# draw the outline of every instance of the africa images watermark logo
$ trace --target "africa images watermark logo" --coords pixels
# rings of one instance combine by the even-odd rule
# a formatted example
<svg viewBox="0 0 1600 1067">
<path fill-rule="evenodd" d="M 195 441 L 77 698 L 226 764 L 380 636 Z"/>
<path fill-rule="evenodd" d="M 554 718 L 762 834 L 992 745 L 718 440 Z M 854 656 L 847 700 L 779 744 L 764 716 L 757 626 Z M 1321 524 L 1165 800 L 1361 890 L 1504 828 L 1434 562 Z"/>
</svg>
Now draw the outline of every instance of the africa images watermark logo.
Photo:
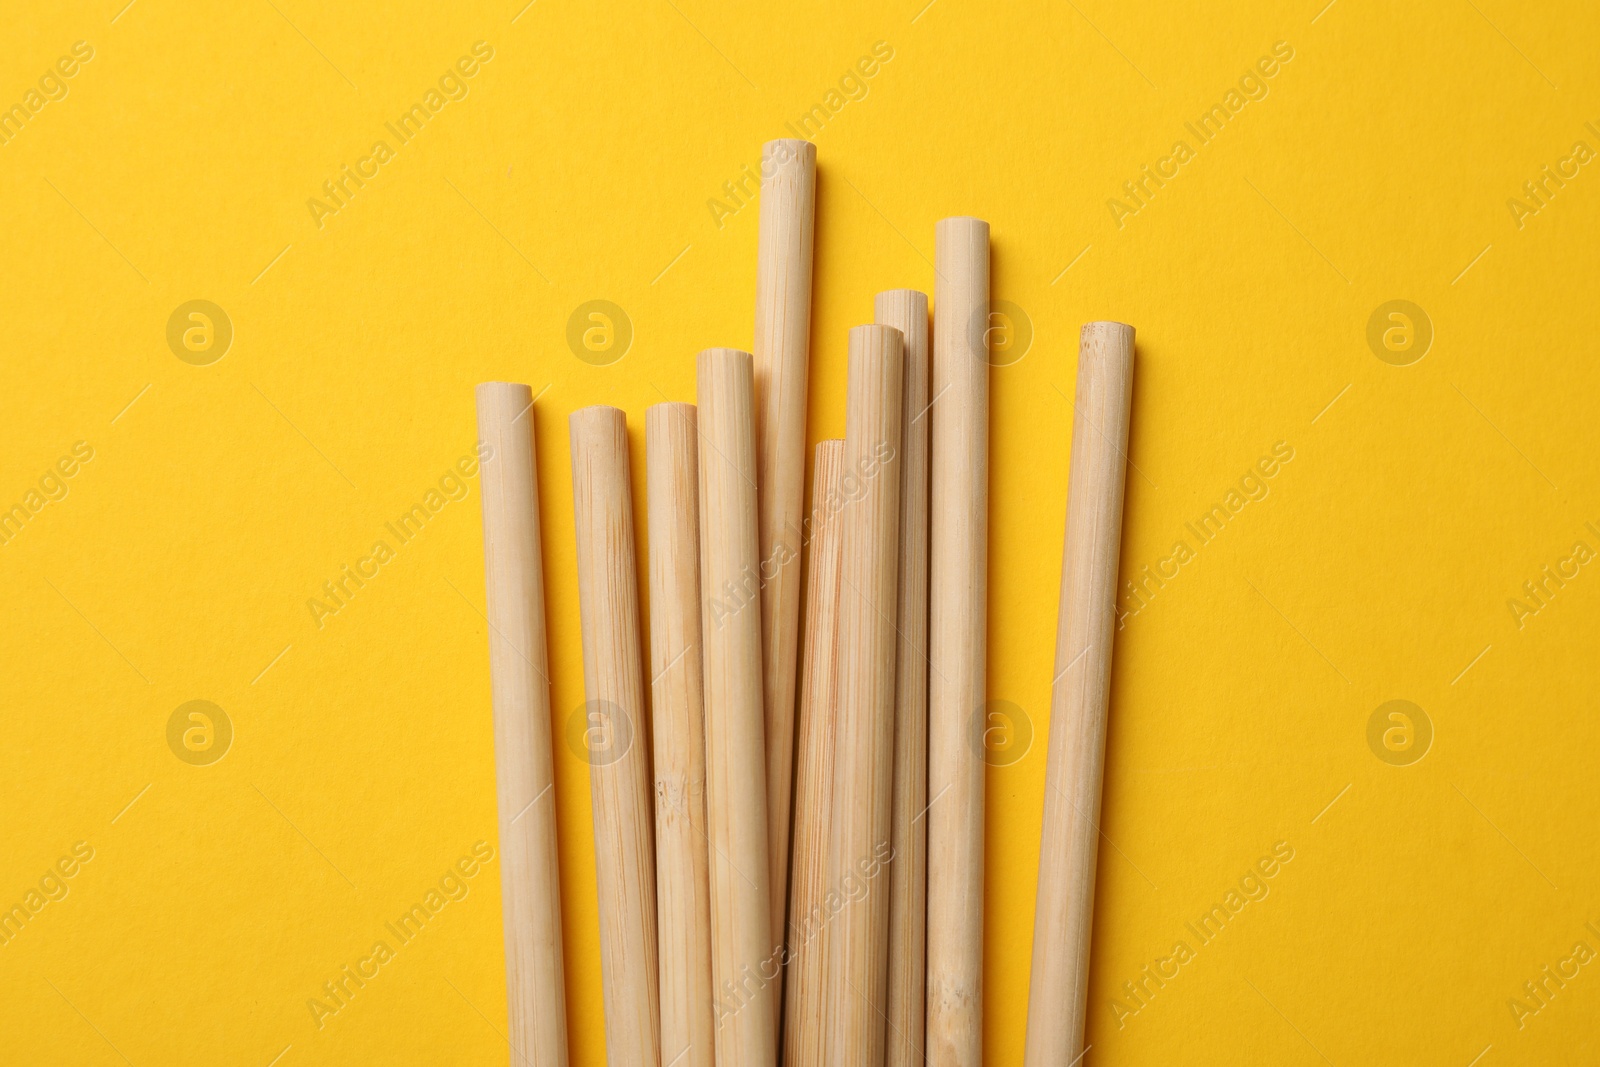
<svg viewBox="0 0 1600 1067">
<path fill-rule="evenodd" d="M 181 704 L 169 717 L 166 729 L 166 736 L 169 748 L 178 759 L 193 766 L 207 766 L 220 760 L 230 749 L 234 734 L 232 722 L 224 710 L 211 701 L 197 699 Z"/>
<path fill-rule="evenodd" d="M 88 842 L 80 840 L 73 844 L 69 853 L 64 854 L 45 870 L 35 884 L 29 886 L 18 901 L 5 910 L 0 910 L 0 947 L 8 946 L 51 903 L 62 901 L 69 895 L 71 887 L 69 883 L 95 855 L 95 850 Z"/>
<path fill-rule="evenodd" d="M 73 445 L 69 453 L 65 453 L 39 477 L 35 485 L 29 487 L 16 502 L 8 507 L 0 504 L 0 545 L 9 545 L 35 517 L 49 505 L 65 500 L 70 491 L 69 480 L 94 458 L 95 450 L 88 442 L 80 440 Z"/>
<path fill-rule="evenodd" d="M 1270 854 L 1261 855 L 1227 891 L 1194 921 L 1183 923 L 1189 937 L 1178 936 L 1169 953 L 1155 958 L 1122 984 L 1120 992 L 1109 999 L 1108 1006 L 1120 1030 L 1126 1026 L 1128 1020 L 1148 1008 L 1156 997 L 1199 957 L 1201 952 L 1237 921 L 1249 904 L 1265 901 L 1272 891 L 1271 883 L 1295 858 L 1295 850 L 1288 841 L 1280 840 L 1273 844 Z"/>
<path fill-rule="evenodd" d="M 399 551 L 420 535 L 429 522 L 436 518 L 450 503 L 463 500 L 470 494 L 470 480 L 478 474 L 481 461 L 493 458 L 493 446 L 480 440 L 470 454 L 463 455 L 439 477 L 436 488 L 429 488 L 422 497 L 394 520 L 383 524 L 395 543 L 381 537 L 375 541 L 367 554 L 341 566 L 336 575 L 322 584 L 321 594 L 308 598 L 305 605 L 318 631 L 324 628 L 327 617 L 337 615 L 354 600 L 367 585 L 381 574 L 383 568 L 398 557 Z"/>
<path fill-rule="evenodd" d="M 62 55 L 37 79 L 36 86 L 27 89 L 18 102 L 0 111 L 0 146 L 7 145 L 51 103 L 64 100 L 71 90 L 68 81 L 76 76 L 95 56 L 94 47 L 81 39 L 71 46 L 70 53 Z"/>
<path fill-rule="evenodd" d="M 810 542 L 822 522 L 833 517 L 864 496 L 870 483 L 899 457 L 895 446 L 887 441 L 877 441 L 869 453 L 858 457 L 854 470 L 845 470 L 838 489 L 819 500 L 814 500 L 812 510 L 799 527 L 791 526 L 778 537 L 769 553 L 754 570 L 747 567 L 737 580 L 725 580 L 722 590 L 707 590 L 704 617 L 719 629 L 746 607 L 758 604 L 762 591 L 789 565 L 797 559 L 801 550 Z"/>
<path fill-rule="evenodd" d="M 234 334 L 231 319 L 223 308 L 212 301 L 194 298 L 180 305 L 170 314 L 166 329 L 166 337 L 169 348 L 178 359 L 193 366 L 208 366 L 221 360 L 230 349 Z"/>
<path fill-rule="evenodd" d="M 1414 302 L 1396 298 L 1378 306 L 1369 317 L 1366 333 L 1369 349 L 1383 362 L 1396 367 L 1408 366 L 1421 360 L 1430 351 L 1434 336 L 1433 324 L 1426 311 Z"/>
<path fill-rule="evenodd" d="M 592 766 L 605 767 L 617 762 L 630 750 L 634 733 L 633 721 L 626 711 L 613 702 L 603 699 L 591 699 L 574 709 L 567 721 L 565 735 L 569 749 L 580 759 Z"/>
<path fill-rule="evenodd" d="M 1392 766 L 1408 766 L 1421 760 L 1431 748 L 1434 734 L 1432 721 L 1423 709 L 1411 701 L 1398 699 L 1388 701 L 1378 707 L 1369 717 L 1366 732 L 1368 747 L 1380 760 Z"/>
<path fill-rule="evenodd" d="M 495 848 L 480 839 L 471 846 L 470 854 L 463 854 L 407 909 L 396 918 L 383 924 L 384 933 L 376 939 L 367 953 L 339 967 L 318 993 L 307 999 L 306 1006 L 318 1031 L 324 1029 L 328 1020 L 342 1013 L 364 989 L 382 973 L 384 967 L 396 958 L 400 951 L 419 937 L 448 905 L 465 900 L 470 893 L 472 880 L 496 857 Z"/>
<path fill-rule="evenodd" d="M 1579 176 L 1583 168 L 1597 157 L 1595 151 L 1585 140 L 1575 140 L 1566 155 L 1557 158 L 1554 164 L 1544 164 L 1534 177 L 1524 182 L 1519 195 L 1508 198 L 1506 204 L 1516 229 L 1521 231 L 1526 225 L 1528 219 L 1539 214 L 1568 184 Z M 1593 121 L 1585 123 L 1586 130 L 1600 138 L 1600 130 Z"/>
<path fill-rule="evenodd" d="M 814 104 L 792 120 L 784 123 L 786 131 L 797 139 L 811 141 L 851 103 L 865 100 L 871 91 L 870 81 L 895 57 L 895 50 L 887 41 L 878 40 L 871 47 L 870 54 L 861 55 Z M 778 165 L 788 161 L 788 146 L 776 141 L 774 148 L 776 154 L 766 156 L 755 166 L 743 163 L 734 177 L 721 183 L 721 195 L 707 198 L 706 205 L 712 222 L 718 230 L 723 230 L 727 220 L 758 201 L 762 178 L 771 177 Z"/>
<path fill-rule="evenodd" d="M 579 305 L 569 316 L 566 329 L 566 337 L 569 348 L 578 359 L 592 366 L 601 367 L 611 365 L 625 356 L 633 341 L 633 327 L 631 319 L 619 305 L 604 299 L 594 299 Z"/>
<path fill-rule="evenodd" d="M 1168 155 L 1158 158 L 1155 163 L 1142 165 L 1139 175 L 1122 183 L 1122 194 L 1105 202 L 1116 229 L 1124 229 L 1127 219 L 1141 212 L 1166 184 L 1179 176 L 1184 166 L 1198 157 L 1198 151 L 1220 136 L 1226 126 L 1237 118 L 1250 102 L 1264 100 L 1270 93 L 1270 82 L 1295 56 L 1295 49 L 1286 41 L 1281 40 L 1272 45 L 1271 54 L 1259 57 L 1223 95 L 1221 99 L 1193 121 L 1184 123 L 1185 129 L 1194 140 L 1194 146 L 1185 138 L 1175 140 Z"/>
<path fill-rule="evenodd" d="M 1223 531 L 1248 505 L 1265 500 L 1271 493 L 1271 482 L 1295 457 L 1295 450 L 1288 442 L 1280 440 L 1244 472 L 1210 508 L 1192 521 L 1183 523 L 1186 535 L 1176 539 L 1168 553 L 1135 571 L 1130 565 L 1124 573 L 1134 576 L 1125 579 L 1116 615 L 1116 629 L 1123 630 L 1129 619 L 1143 612 L 1169 584 L 1181 574 L 1186 565 L 1198 558 L 1198 552 L 1220 536 Z"/>
<path fill-rule="evenodd" d="M 378 177 L 383 166 L 398 157 L 398 149 L 408 144 L 420 134 L 427 124 L 451 103 L 465 100 L 471 90 L 468 81 L 479 73 L 481 66 L 495 59 L 495 49 L 485 41 L 478 41 L 438 77 L 436 87 L 431 87 L 395 120 L 385 123 L 385 128 L 395 141 L 393 146 L 385 139 L 376 140 L 367 155 L 358 158 L 353 165 L 343 164 L 337 174 L 323 183 L 321 196 L 313 196 L 306 201 L 313 225 L 319 230 L 324 229 L 326 216 L 335 215 L 348 206 L 368 183 Z"/>
</svg>

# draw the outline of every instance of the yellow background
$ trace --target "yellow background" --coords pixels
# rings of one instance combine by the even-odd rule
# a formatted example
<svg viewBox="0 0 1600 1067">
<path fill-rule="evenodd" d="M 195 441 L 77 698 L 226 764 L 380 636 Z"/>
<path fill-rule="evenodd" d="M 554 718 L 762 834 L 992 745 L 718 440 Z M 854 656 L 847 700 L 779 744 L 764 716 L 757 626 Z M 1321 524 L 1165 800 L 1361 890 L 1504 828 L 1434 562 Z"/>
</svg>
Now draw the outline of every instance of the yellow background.
<svg viewBox="0 0 1600 1067">
<path fill-rule="evenodd" d="M 0 904 L 12 905 L 78 840 L 95 855 L 0 954 L 0 1063 L 506 1063 L 498 864 L 319 1030 L 305 1004 L 479 840 L 497 840 L 477 481 L 319 630 L 305 604 L 473 447 L 472 385 L 507 378 L 535 388 L 557 730 L 582 699 L 565 413 L 602 401 L 628 410 L 643 531 L 642 415 L 652 402 L 693 398 L 693 353 L 751 341 L 756 210 L 714 222 L 706 203 L 881 40 L 894 55 L 820 131 L 811 439 L 842 433 L 845 337 L 887 287 L 931 288 L 934 221 L 970 213 L 993 223 L 993 295 L 1025 310 L 1035 337 L 1023 360 L 993 373 L 990 695 L 1020 706 L 1036 732 L 1025 758 L 989 772 L 985 1049 L 995 1065 L 1021 1060 L 1078 325 L 1102 317 L 1137 325 L 1139 354 L 1123 552 L 1125 579 L 1157 560 L 1279 440 L 1295 458 L 1118 633 L 1093 963 L 1089 1063 L 1571 1064 L 1600 1057 L 1600 972 L 1592 963 L 1519 1029 L 1506 1002 L 1600 924 L 1594 701 L 1600 586 L 1591 563 L 1520 629 L 1506 602 L 1600 524 L 1595 421 L 1599 177 L 1589 164 L 1519 229 L 1506 201 L 1600 125 L 1599 12 L 1584 3 L 1299 1 L 1131 8 L 1098 0 L 750 6 L 681 0 L 355 4 L 70 0 L 0 13 L 0 104 L 10 106 L 80 39 L 95 55 L 0 153 L 3 366 L 0 503 L 9 508 L 79 440 L 95 455 L 0 553 L 5 603 Z M 586 767 L 558 740 L 556 756 L 573 1063 L 604 1060 Z M 321 229 L 306 203 L 480 39 L 495 57 Z M 1210 945 L 1119 1028 L 1111 999 L 1280 840 L 1295 857 Z M 222 306 L 235 328 L 231 351 L 209 367 L 180 362 L 165 340 L 169 314 L 193 298 Z M 1425 308 L 1437 335 L 1421 362 L 1391 367 L 1367 346 L 1367 318 L 1392 298 Z M 1436 736 L 1420 763 L 1391 767 L 1367 747 L 1368 716 L 1390 698 L 1424 708 Z M 620 362 L 592 367 L 567 348 L 567 317 L 592 298 L 625 308 L 635 337 Z M 225 759 L 193 767 L 167 748 L 168 716 L 194 698 L 223 707 L 236 732 Z M 1198 148 L 1184 130 L 1280 40 L 1295 54 L 1212 144 Z M 1197 157 L 1119 229 L 1105 202 L 1183 137 Z"/>
</svg>

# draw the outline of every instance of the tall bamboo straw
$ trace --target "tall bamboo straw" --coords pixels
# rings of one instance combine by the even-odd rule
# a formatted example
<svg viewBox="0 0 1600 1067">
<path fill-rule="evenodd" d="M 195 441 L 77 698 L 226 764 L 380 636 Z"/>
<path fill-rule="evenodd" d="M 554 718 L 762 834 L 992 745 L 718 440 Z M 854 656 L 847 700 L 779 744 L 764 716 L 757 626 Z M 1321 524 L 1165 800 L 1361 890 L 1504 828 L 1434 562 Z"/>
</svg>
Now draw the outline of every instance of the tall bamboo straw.
<svg viewBox="0 0 1600 1067">
<path fill-rule="evenodd" d="M 841 510 L 843 506 L 844 441 L 827 439 L 815 447 L 809 575 L 806 604 L 803 682 L 801 694 L 795 793 L 794 850 L 787 938 L 786 1011 L 783 1030 L 786 1067 L 825 1067 L 822 1020 L 826 983 L 824 948 L 827 926 L 833 915 L 827 896 L 827 869 L 832 813 L 833 766 L 837 708 L 838 618 L 843 548 Z"/>
<path fill-rule="evenodd" d="M 886 1062 L 889 1067 L 922 1067 L 925 1023 L 926 855 L 927 750 L 928 616 L 929 321 L 927 295 L 909 289 L 877 294 L 875 320 L 900 331 L 905 340 L 905 377 L 901 460 L 898 634 L 892 836 L 895 858 L 890 870 L 888 977 L 886 1017 Z"/>
<path fill-rule="evenodd" d="M 630 1067 L 656 1067 L 659 1063 L 657 941 L 652 820 L 645 724 L 639 609 L 626 421 L 620 409 L 595 405 L 570 415 L 574 505 L 586 699 L 585 748 L 589 764 L 593 812 L 607 1062 Z"/>
<path fill-rule="evenodd" d="M 989 226 L 980 220 L 958 217 L 941 220 L 936 227 L 936 284 L 934 313 L 930 538 L 930 619 L 928 873 L 926 1056 L 929 1067 L 979 1067 L 982 1055 L 982 1001 L 985 768 L 972 725 L 986 698 L 986 631 L 988 536 L 988 376 Z"/>
<path fill-rule="evenodd" d="M 754 378 L 759 459 L 760 567 L 768 816 L 771 943 L 782 943 L 788 880 L 797 647 L 801 585 L 801 555 L 815 195 L 815 146 L 805 140 L 774 140 L 763 146 L 754 342 Z M 781 1005 L 781 977 L 774 987 L 775 1009 Z"/>
<path fill-rule="evenodd" d="M 701 569 L 705 602 L 702 621 L 707 761 L 707 802 L 710 837 L 713 973 L 717 998 L 716 1061 L 719 1067 L 755 1067 L 776 1063 L 776 1038 L 773 988 L 781 972 L 781 952 L 774 951 L 770 914 L 767 804 L 763 718 L 752 357 L 733 349 L 708 349 L 698 355 L 699 477 Z"/>
<path fill-rule="evenodd" d="M 479 438 L 486 448 L 481 468 L 486 578 L 510 1042 L 515 1061 L 528 1067 L 565 1067 L 568 1061 L 549 695 L 548 660 L 531 390 L 526 385 L 494 382 L 476 387 Z"/>
<path fill-rule="evenodd" d="M 829 1067 L 881 1067 L 884 1060 L 889 888 L 886 869 L 894 858 L 891 836 L 895 734 L 896 638 L 904 356 L 903 336 L 890 326 L 868 325 L 850 330 L 845 449 L 846 489 L 857 489 L 844 513 L 842 586 L 840 598 L 840 689 L 835 754 L 829 885 L 843 888 L 849 902 L 830 926 L 827 947 L 825 1042 Z"/>
<path fill-rule="evenodd" d="M 696 410 L 692 404 L 662 403 L 646 412 L 646 448 L 649 530 L 650 634 L 656 805 L 656 837 L 662 1056 L 675 1067 L 714 1067 L 714 1028 L 708 858 L 706 822 L 697 481 L 698 462 Z"/>
<path fill-rule="evenodd" d="M 1024 1067 L 1062 1067 L 1082 1054 L 1112 653 L 1113 634 L 1134 360 L 1134 329 L 1117 322 L 1094 322 L 1082 328 L 1076 392 L 1047 769 Z"/>
</svg>

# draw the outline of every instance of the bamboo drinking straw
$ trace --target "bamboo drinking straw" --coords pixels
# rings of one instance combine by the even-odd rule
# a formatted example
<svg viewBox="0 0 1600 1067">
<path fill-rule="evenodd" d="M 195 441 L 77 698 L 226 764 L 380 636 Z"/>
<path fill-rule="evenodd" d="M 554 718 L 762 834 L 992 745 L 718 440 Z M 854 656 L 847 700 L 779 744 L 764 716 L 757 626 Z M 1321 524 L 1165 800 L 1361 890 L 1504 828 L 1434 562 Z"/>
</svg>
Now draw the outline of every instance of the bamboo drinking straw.
<svg viewBox="0 0 1600 1067">
<path fill-rule="evenodd" d="M 698 358 L 700 557 L 705 602 L 702 619 L 707 767 L 707 803 L 710 844 L 713 974 L 717 999 L 716 1060 L 719 1067 L 756 1067 L 776 1063 L 775 998 L 771 988 L 781 971 L 781 953 L 775 952 L 770 921 L 767 804 L 763 721 L 752 356 L 736 350 L 719 348 L 702 351 Z"/>
<path fill-rule="evenodd" d="M 887 325 L 857 326 L 850 331 L 845 450 L 846 489 L 852 497 L 843 514 L 843 558 L 839 616 L 840 666 L 829 872 L 829 888 L 841 887 L 849 903 L 833 921 L 828 935 L 825 1040 L 828 1067 L 881 1067 L 884 1061 L 889 889 L 887 869 L 894 859 L 891 836 L 895 734 L 896 638 L 904 354 L 903 335 Z"/>
<path fill-rule="evenodd" d="M 803 505 L 815 194 L 815 146 L 805 140 L 767 142 L 763 150 L 754 342 L 754 374 L 759 464 L 761 599 L 772 943 L 782 942 L 788 874 L 797 648 L 801 583 L 801 521 Z M 773 995 L 780 996 L 781 974 Z"/>
<path fill-rule="evenodd" d="M 886 1067 L 923 1067 L 923 1037 L 925 1025 L 926 850 L 927 718 L 928 473 L 929 325 L 927 295 L 911 290 L 895 290 L 877 294 L 874 319 L 901 332 L 905 347 L 905 375 L 900 482 L 898 647 L 895 716 L 894 796 L 891 835 L 895 858 L 890 868 L 888 976 L 886 1019 Z"/>
<path fill-rule="evenodd" d="M 982 1053 L 982 979 L 985 768 L 974 723 L 986 698 L 986 599 L 987 595 L 989 226 L 980 220 L 955 216 L 937 223 L 931 426 L 929 765 L 926 1055 L 929 1067 L 979 1067 Z"/>
<path fill-rule="evenodd" d="M 1112 630 L 1119 556 L 1134 355 L 1134 328 L 1119 323 L 1093 322 L 1082 328 L 1076 394 L 1050 730 L 1024 1067 L 1065 1067 L 1082 1053 L 1112 651 Z"/>
<path fill-rule="evenodd" d="M 612 1065 L 655 1067 L 659 1064 L 657 943 L 652 822 L 644 723 L 644 696 L 627 431 L 623 411 L 596 405 L 575 411 L 569 419 L 586 702 L 584 742 L 590 773 L 593 814 L 607 1059 Z"/>
<path fill-rule="evenodd" d="M 646 412 L 652 701 L 656 798 L 656 838 L 662 1056 L 675 1067 L 713 1067 L 714 1053 L 708 853 L 706 827 L 698 524 L 696 411 L 692 404 L 662 403 Z"/>
<path fill-rule="evenodd" d="M 838 612 L 841 583 L 844 441 L 828 439 L 816 445 L 812 499 L 812 529 L 805 625 L 804 676 L 801 697 L 795 792 L 792 880 L 788 926 L 789 964 L 785 989 L 787 1006 L 783 1031 L 786 1067 L 824 1067 L 822 1011 L 826 984 L 823 944 L 831 914 L 825 899 L 832 797 L 838 661 Z"/>
<path fill-rule="evenodd" d="M 510 1039 L 515 1061 L 528 1067 L 567 1067 L 567 1049 L 545 613 L 530 390 L 526 385 L 496 382 L 476 387 L 479 437 L 487 448 L 481 467 L 486 575 Z"/>
</svg>

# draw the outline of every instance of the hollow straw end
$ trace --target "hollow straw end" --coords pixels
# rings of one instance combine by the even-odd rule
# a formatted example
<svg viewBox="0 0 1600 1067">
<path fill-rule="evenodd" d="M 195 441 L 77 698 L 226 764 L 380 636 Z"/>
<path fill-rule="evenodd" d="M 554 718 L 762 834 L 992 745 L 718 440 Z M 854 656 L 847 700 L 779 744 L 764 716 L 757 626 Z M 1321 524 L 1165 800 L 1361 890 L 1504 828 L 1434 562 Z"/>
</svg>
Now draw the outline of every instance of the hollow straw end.
<svg viewBox="0 0 1600 1067">
<path fill-rule="evenodd" d="M 1106 321 L 1094 321 L 1084 324 L 1081 329 L 1081 339 L 1087 343 L 1091 338 L 1131 346 L 1135 335 L 1135 327 L 1116 321 L 1104 320 Z"/>
<path fill-rule="evenodd" d="M 987 221 L 969 216 L 952 216 L 939 220 L 936 224 L 936 242 L 944 243 L 964 240 L 988 242 L 990 233 L 990 226 Z"/>
<path fill-rule="evenodd" d="M 913 315 L 920 311 L 925 317 L 928 311 L 929 299 L 926 293 L 912 289 L 891 289 L 877 292 L 874 305 L 876 316 L 881 319 L 894 309 L 901 307 L 909 308 Z"/>
<path fill-rule="evenodd" d="M 518 412 L 531 405 L 533 399 L 531 389 L 527 384 L 501 381 L 491 381 L 478 384 L 475 389 L 475 400 L 480 409 L 495 403 L 518 402 Z"/>
<path fill-rule="evenodd" d="M 703 349 L 698 355 L 696 367 L 698 376 L 703 379 L 709 375 L 733 373 L 738 373 L 740 364 L 750 364 L 753 370 L 753 356 L 748 352 L 738 349 L 721 347 Z"/>
<path fill-rule="evenodd" d="M 621 409 L 607 405 L 594 405 L 575 410 L 569 416 L 569 434 L 575 450 L 574 462 L 578 461 L 576 451 L 582 441 L 591 441 L 603 439 L 605 434 L 609 433 L 626 438 L 626 415 Z"/>
<path fill-rule="evenodd" d="M 1131 366 L 1134 358 L 1135 329 L 1131 325 L 1113 321 L 1096 321 L 1083 324 L 1080 335 L 1080 359 Z"/>
<path fill-rule="evenodd" d="M 874 351 L 879 350 L 902 351 L 904 346 L 904 336 L 900 330 L 892 326 L 876 323 L 853 326 L 850 331 L 850 351 Z"/>
<path fill-rule="evenodd" d="M 816 148 L 812 142 L 802 139 L 786 138 L 768 141 L 763 145 L 761 173 L 765 181 L 786 170 L 797 170 L 803 172 L 815 172 Z"/>
<path fill-rule="evenodd" d="M 691 402 L 675 401 L 664 401 L 647 407 L 646 412 L 647 423 L 671 417 L 677 417 L 683 415 L 694 415 L 696 406 Z"/>
</svg>

